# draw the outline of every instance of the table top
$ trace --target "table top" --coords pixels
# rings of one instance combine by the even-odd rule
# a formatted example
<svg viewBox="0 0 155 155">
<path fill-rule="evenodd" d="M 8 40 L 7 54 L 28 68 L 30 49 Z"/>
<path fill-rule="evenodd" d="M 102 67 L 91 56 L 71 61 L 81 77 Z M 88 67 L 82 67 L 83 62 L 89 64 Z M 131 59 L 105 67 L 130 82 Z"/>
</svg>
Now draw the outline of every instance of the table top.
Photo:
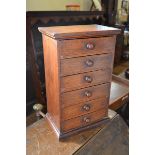
<svg viewBox="0 0 155 155">
<path fill-rule="evenodd" d="M 42 155 L 61 155 L 59 154 L 68 155 L 72 154 L 75 152 L 89 140 L 89 139 L 103 128 L 106 127 L 106 124 L 104 124 L 96 128 L 91 129 L 84 131 L 80 133 L 64 139 L 64 140 L 59 141 L 54 131 L 49 125 L 46 119 L 47 118 L 44 118 L 27 127 L 27 134 L 26 138 L 27 146 L 27 155 L 31 155 L 35 154 Z M 112 119 L 117 115 L 117 113 L 111 110 L 109 110 L 109 118 Z"/>
</svg>

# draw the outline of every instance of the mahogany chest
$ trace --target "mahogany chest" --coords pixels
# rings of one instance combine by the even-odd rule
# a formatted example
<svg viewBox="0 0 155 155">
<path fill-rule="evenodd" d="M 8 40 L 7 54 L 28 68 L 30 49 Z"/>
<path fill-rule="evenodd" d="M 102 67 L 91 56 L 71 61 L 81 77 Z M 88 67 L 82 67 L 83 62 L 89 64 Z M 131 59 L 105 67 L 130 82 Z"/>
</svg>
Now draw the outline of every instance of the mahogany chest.
<svg viewBox="0 0 155 155">
<path fill-rule="evenodd" d="M 46 90 L 47 100 L 47 108 L 48 112 L 46 115 L 49 123 L 55 130 L 59 138 L 62 138 L 86 129 L 91 128 L 100 124 L 104 122 L 108 117 L 108 108 L 109 102 L 112 73 L 114 54 L 115 49 L 116 35 L 120 33 L 120 29 L 105 26 L 97 25 L 76 25 L 74 26 L 67 26 L 45 27 L 41 27 L 37 29 L 42 33 L 43 43 L 44 56 L 45 74 Z"/>
</svg>

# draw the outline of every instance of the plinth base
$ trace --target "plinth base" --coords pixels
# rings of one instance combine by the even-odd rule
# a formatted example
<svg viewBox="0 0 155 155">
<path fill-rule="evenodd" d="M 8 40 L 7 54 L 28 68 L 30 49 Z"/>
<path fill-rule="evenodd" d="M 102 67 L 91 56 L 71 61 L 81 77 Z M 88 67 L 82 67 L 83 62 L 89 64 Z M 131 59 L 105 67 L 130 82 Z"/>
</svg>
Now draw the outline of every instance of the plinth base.
<svg viewBox="0 0 155 155">
<path fill-rule="evenodd" d="M 51 127 L 53 128 L 57 136 L 60 140 L 70 136 L 81 132 L 89 129 L 97 127 L 104 124 L 105 123 L 109 122 L 110 118 L 109 114 L 108 117 L 102 118 L 104 119 L 97 122 L 90 124 L 86 126 L 71 130 L 67 132 L 64 132 L 66 133 L 60 131 L 56 126 L 53 120 L 51 115 L 48 113 L 47 112 L 46 117 L 50 126 Z"/>
</svg>

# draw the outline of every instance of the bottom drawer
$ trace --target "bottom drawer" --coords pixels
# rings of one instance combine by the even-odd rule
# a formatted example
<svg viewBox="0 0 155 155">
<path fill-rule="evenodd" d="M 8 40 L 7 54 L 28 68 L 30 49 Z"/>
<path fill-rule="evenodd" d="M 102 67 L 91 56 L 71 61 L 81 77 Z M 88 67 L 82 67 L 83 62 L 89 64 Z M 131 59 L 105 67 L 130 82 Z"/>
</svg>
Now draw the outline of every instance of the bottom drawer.
<svg viewBox="0 0 155 155">
<path fill-rule="evenodd" d="M 108 116 L 108 109 L 109 108 L 105 109 L 106 108 L 99 110 L 95 112 L 88 114 L 75 118 L 65 121 L 62 124 L 62 131 L 65 132 L 70 131 L 70 130 L 85 126 L 90 125 L 90 124 L 98 121 L 103 119 L 104 118 Z"/>
</svg>

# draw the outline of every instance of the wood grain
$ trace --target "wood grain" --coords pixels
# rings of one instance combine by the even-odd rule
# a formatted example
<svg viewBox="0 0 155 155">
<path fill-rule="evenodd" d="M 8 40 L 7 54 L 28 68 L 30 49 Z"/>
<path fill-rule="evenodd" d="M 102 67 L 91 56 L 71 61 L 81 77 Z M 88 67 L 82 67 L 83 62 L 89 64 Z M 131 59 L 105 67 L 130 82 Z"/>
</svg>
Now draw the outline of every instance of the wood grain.
<svg viewBox="0 0 155 155">
<path fill-rule="evenodd" d="M 75 118 L 62 122 L 62 128 L 63 132 L 69 131 L 73 129 L 79 128 L 85 126 L 86 126 L 100 120 L 104 119 L 106 116 L 107 118 L 108 112 L 109 111 L 104 108 L 101 109 L 92 113 L 88 114 Z M 89 122 L 87 122 L 86 123 L 85 118 L 89 119 Z"/>
<path fill-rule="evenodd" d="M 101 70 L 90 72 L 79 74 L 74 75 L 70 76 L 66 76 L 61 78 L 61 92 L 64 92 L 78 89 L 87 87 L 100 84 L 108 82 L 111 82 L 111 71 L 112 73 L 111 69 L 103 69 L 105 70 Z M 86 78 L 89 78 L 90 80 L 89 82 Z"/>
<path fill-rule="evenodd" d="M 107 125 L 107 123 L 103 124 L 102 125 L 92 129 L 76 134 L 61 140 L 61 141 L 58 139 L 54 131 L 48 124 L 47 120 L 44 118 L 40 120 L 28 127 L 27 126 L 26 139 L 26 154 L 29 155 L 37 155 L 35 154 L 42 155 L 71 155 L 75 153 L 78 150 L 88 141 L 102 129 L 106 127 Z M 115 118 L 116 116 L 116 112 L 112 111 L 109 111 L 108 116 L 109 114 L 110 120 L 111 120 Z"/>
<path fill-rule="evenodd" d="M 105 83 L 107 84 L 103 84 L 99 85 L 86 88 L 74 91 L 63 93 L 61 95 L 62 100 L 62 104 L 66 105 L 64 106 L 72 105 L 82 102 L 88 101 L 94 99 L 101 98 L 105 98 L 111 96 L 109 95 L 110 89 L 110 83 Z M 86 92 L 90 92 L 91 94 L 91 96 L 89 97 L 85 95 Z"/>
<path fill-rule="evenodd" d="M 61 59 L 68 58 L 83 56 L 98 54 L 111 53 L 113 53 L 115 48 L 115 38 L 113 37 L 103 37 L 101 38 L 92 38 L 84 39 L 68 40 L 64 40 L 58 41 L 58 46 L 62 47 L 61 48 L 60 57 Z M 87 45 L 91 44 L 93 47 L 92 49 L 88 49 L 87 46 Z"/>
<path fill-rule="evenodd" d="M 93 100 L 85 102 L 78 104 L 72 106 L 64 107 L 62 111 L 62 120 L 65 120 L 80 116 L 81 115 L 87 114 L 98 110 L 103 108 L 107 109 L 108 105 L 108 100 L 110 99 L 106 98 L 101 98 L 99 99 Z"/>
<path fill-rule="evenodd" d="M 48 36 L 57 39 L 70 39 L 85 38 L 96 37 L 100 37 L 107 36 L 116 35 L 120 33 L 120 29 L 99 25 L 95 25 L 95 24 L 93 25 L 82 25 L 66 26 L 68 27 L 64 26 L 42 27 L 37 28 L 39 29 L 39 31 Z"/>
<path fill-rule="evenodd" d="M 45 67 L 46 87 L 48 110 L 47 116 L 50 125 L 54 128 L 59 138 L 87 129 L 100 124 L 107 116 L 108 110 L 108 106 L 110 94 L 111 78 L 112 71 L 115 46 L 116 35 L 119 31 L 118 29 L 97 25 L 78 25 L 74 26 L 62 26 L 58 27 L 38 28 L 42 32 L 43 38 L 44 55 Z M 104 102 L 99 101 L 97 100 L 102 98 Z M 89 104 L 85 102 L 93 102 Z M 80 109 L 82 105 L 83 109 Z"/>
<path fill-rule="evenodd" d="M 109 122 L 107 128 L 104 128 L 100 130 L 97 134 L 88 141 L 78 150 L 73 154 L 76 155 L 129 155 L 129 132 L 128 127 L 125 123 L 123 119 L 118 115 L 117 114 L 116 118 Z"/>
<path fill-rule="evenodd" d="M 109 68 L 112 69 L 112 65 L 113 59 L 112 54 L 103 54 L 101 55 L 95 55 L 91 56 L 81 57 L 76 58 L 68 59 L 61 60 L 61 76 L 71 75 L 81 73 L 92 71 L 98 70 L 101 69 L 105 69 Z M 85 63 L 89 61 L 92 61 L 94 65 L 90 66 Z"/>
<path fill-rule="evenodd" d="M 44 35 L 43 36 L 43 43 L 44 55 L 45 71 L 45 75 L 46 89 L 47 103 L 47 107 L 48 111 L 51 115 L 52 118 L 53 116 L 53 120 L 57 127 L 58 128 L 60 128 L 60 117 L 61 113 L 60 112 L 60 108 L 59 104 L 60 104 L 59 90 L 60 86 L 59 73 L 59 62 L 57 50 L 57 43 L 55 40 Z"/>
</svg>

